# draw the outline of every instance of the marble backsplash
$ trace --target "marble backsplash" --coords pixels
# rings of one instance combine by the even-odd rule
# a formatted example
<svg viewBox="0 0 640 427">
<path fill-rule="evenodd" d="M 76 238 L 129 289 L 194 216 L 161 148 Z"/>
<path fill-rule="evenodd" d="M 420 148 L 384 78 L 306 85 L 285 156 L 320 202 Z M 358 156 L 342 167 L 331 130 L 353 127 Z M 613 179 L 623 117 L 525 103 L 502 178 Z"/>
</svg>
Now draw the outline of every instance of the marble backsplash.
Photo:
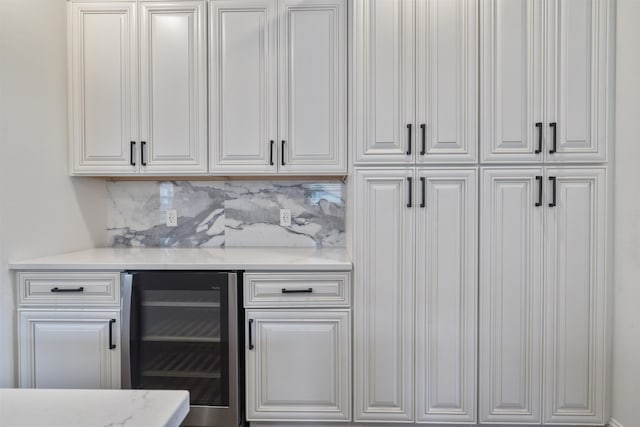
<svg viewBox="0 0 640 427">
<path fill-rule="evenodd" d="M 344 196 L 344 185 L 340 180 L 319 182 L 295 181 L 238 181 L 124 181 L 108 182 L 107 235 L 110 245 L 116 247 L 142 246 L 147 247 L 216 247 L 263 246 L 313 247 L 343 247 L 345 243 Z M 177 210 L 178 218 L 178 227 L 166 227 L 166 212 L 169 208 Z M 291 226 L 280 226 L 280 209 L 291 209 Z"/>
</svg>

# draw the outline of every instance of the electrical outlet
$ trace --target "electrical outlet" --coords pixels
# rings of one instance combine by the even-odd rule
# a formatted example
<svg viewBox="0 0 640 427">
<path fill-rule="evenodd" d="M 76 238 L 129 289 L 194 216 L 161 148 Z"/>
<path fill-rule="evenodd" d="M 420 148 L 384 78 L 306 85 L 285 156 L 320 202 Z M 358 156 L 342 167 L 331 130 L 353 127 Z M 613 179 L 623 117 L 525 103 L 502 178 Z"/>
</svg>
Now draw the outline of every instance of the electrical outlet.
<svg viewBox="0 0 640 427">
<path fill-rule="evenodd" d="M 291 226 L 291 210 L 289 209 L 280 209 L 280 226 Z"/>
<path fill-rule="evenodd" d="M 177 214 L 177 210 L 173 209 L 171 209 L 166 211 L 166 226 L 171 227 L 176 227 L 177 225 L 177 218 L 178 220 Z"/>
</svg>

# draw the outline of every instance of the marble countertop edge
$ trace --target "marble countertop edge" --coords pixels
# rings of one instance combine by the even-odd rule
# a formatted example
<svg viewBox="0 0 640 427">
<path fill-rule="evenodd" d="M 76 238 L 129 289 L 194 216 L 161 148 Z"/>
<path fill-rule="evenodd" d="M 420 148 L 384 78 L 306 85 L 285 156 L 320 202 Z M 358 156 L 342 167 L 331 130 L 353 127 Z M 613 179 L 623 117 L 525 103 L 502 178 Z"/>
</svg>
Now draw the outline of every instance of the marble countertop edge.
<svg viewBox="0 0 640 427">
<path fill-rule="evenodd" d="M 55 255 L 9 262 L 9 268 L 13 270 L 177 270 L 207 270 L 300 271 L 306 270 L 325 271 L 352 271 L 352 262 L 344 248 L 317 249 L 310 248 L 254 247 L 236 248 L 96 248 Z"/>
</svg>

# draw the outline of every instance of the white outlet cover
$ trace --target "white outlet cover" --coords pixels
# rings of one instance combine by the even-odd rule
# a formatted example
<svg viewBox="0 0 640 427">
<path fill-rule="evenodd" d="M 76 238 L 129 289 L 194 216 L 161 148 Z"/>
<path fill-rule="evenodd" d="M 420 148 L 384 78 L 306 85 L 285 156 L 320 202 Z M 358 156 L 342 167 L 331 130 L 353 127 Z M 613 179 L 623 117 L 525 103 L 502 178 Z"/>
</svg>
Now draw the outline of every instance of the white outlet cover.
<svg viewBox="0 0 640 427">
<path fill-rule="evenodd" d="M 291 210 L 289 209 L 280 209 L 280 226 L 282 226 L 286 227 L 291 226 Z"/>
<path fill-rule="evenodd" d="M 171 209 L 166 211 L 166 226 L 171 227 L 176 227 L 177 225 L 177 210 L 173 209 Z"/>
</svg>

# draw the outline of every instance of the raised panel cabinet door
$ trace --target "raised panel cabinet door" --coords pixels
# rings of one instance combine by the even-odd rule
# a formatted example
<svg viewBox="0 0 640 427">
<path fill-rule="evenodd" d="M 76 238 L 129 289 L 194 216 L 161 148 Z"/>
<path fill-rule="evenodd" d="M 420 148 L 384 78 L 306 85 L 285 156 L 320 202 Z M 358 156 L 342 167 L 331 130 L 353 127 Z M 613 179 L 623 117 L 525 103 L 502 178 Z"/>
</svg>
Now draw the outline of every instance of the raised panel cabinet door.
<svg viewBox="0 0 640 427">
<path fill-rule="evenodd" d="M 412 421 L 414 417 L 413 411 L 414 293 L 414 248 L 413 239 L 416 203 L 413 187 L 414 170 L 406 168 L 386 169 L 356 169 L 354 217 L 355 231 L 354 246 L 354 420 L 359 421 Z"/>
<path fill-rule="evenodd" d="M 541 191 L 544 187 L 542 168 L 482 168 L 480 223 L 480 262 L 479 346 L 480 350 L 479 373 L 479 420 L 484 423 L 540 423 L 542 419 L 541 409 L 542 373 L 542 315 L 543 275 L 542 262 L 543 215 L 546 208 Z"/>
<path fill-rule="evenodd" d="M 353 124 L 354 156 L 356 164 L 385 163 L 414 163 L 416 149 L 415 96 L 415 0 L 354 0 L 353 61 Z"/>
<path fill-rule="evenodd" d="M 211 173 L 230 173 L 253 174 L 275 173 L 277 169 L 277 105 L 276 8 L 276 2 L 271 0 L 216 0 L 209 3 L 210 119 L 210 141 L 209 148 Z"/>
<path fill-rule="evenodd" d="M 346 174 L 347 108 L 347 0 L 278 0 L 279 38 L 279 143 L 280 155 L 278 168 L 280 173 Z"/>
<path fill-rule="evenodd" d="M 606 424 L 605 409 L 607 376 L 606 367 L 608 360 L 605 335 L 606 315 L 606 289 L 607 247 L 606 227 L 607 221 L 606 172 L 604 168 L 560 168 L 547 170 L 548 200 L 546 210 L 545 253 L 546 261 L 545 300 L 545 386 L 544 390 L 545 402 L 544 422 L 551 424 Z"/>
<path fill-rule="evenodd" d="M 477 329 L 477 169 L 419 169 L 417 174 L 416 265 L 416 369 L 416 422 L 449 422 L 472 423 L 476 421 Z"/>
<path fill-rule="evenodd" d="M 85 3 L 68 2 L 68 33 L 70 136 L 70 168 L 73 175 L 112 175 L 137 173 L 139 165 L 137 153 L 138 142 L 138 69 L 136 7 L 136 1 Z"/>
<path fill-rule="evenodd" d="M 141 111 L 140 137 L 141 141 L 140 154 L 141 172 L 151 174 L 194 174 L 207 172 L 207 93 L 206 18 L 204 1 L 156 2 L 141 1 L 140 31 Z"/>
<path fill-rule="evenodd" d="M 68 311 L 18 310 L 19 358 L 19 387 L 30 388 L 116 389 L 120 389 L 120 324 L 119 311 Z"/>
<path fill-rule="evenodd" d="M 547 162 L 601 162 L 607 160 L 607 141 L 612 133 L 613 119 L 609 114 L 612 110 L 613 68 L 614 57 L 611 42 L 615 37 L 614 1 L 606 0 L 546 0 L 546 20 L 547 52 L 546 69 L 546 136 L 549 141 L 545 154 Z"/>
<path fill-rule="evenodd" d="M 417 0 L 417 18 L 416 33 L 417 37 L 416 80 L 417 89 L 416 112 L 416 145 L 417 159 L 419 163 L 441 162 L 474 162 L 477 158 L 477 147 L 478 125 L 477 115 L 478 45 L 478 0 Z"/>
<path fill-rule="evenodd" d="M 480 131 L 482 160 L 486 162 L 540 162 L 544 157 L 543 152 L 548 142 L 545 138 L 546 133 L 543 112 L 543 81 L 544 77 L 543 50 L 543 2 L 538 0 L 482 0 L 480 14 L 480 61 L 481 71 L 480 95 L 481 101 L 480 118 L 481 122 Z"/>
<path fill-rule="evenodd" d="M 245 349 L 247 368 L 247 421 L 264 421 L 275 420 L 304 422 L 350 420 L 351 384 L 351 339 L 350 310 L 307 310 L 299 311 L 266 309 L 246 311 L 247 342 Z"/>
</svg>

